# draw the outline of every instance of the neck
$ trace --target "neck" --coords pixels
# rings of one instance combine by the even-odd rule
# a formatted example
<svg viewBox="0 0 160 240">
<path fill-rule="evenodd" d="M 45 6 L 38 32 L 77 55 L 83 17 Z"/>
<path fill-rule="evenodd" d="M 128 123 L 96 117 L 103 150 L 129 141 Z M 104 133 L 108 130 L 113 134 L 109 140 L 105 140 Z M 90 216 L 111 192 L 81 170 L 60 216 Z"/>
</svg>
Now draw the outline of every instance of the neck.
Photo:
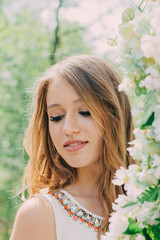
<svg viewBox="0 0 160 240">
<path fill-rule="evenodd" d="M 99 195 L 97 183 L 97 178 L 98 174 L 97 169 L 97 165 L 96 168 L 78 168 L 77 171 L 77 178 L 74 184 L 67 186 L 66 190 L 68 189 L 69 191 L 74 192 L 77 196 L 92 197 L 98 197 Z"/>
<path fill-rule="evenodd" d="M 77 188 L 81 194 L 85 195 L 83 196 L 94 197 L 98 195 L 97 176 L 97 172 L 91 172 L 90 170 L 86 169 L 80 169 L 78 170 L 77 183 L 76 181 Z"/>
</svg>

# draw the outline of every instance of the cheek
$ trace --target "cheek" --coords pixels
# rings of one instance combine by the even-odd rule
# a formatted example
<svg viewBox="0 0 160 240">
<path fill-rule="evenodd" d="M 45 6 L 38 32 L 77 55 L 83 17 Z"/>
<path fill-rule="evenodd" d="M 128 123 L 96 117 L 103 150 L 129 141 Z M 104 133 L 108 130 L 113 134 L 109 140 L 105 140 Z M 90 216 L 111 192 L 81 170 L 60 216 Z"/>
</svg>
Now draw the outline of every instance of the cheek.
<svg viewBox="0 0 160 240">
<path fill-rule="evenodd" d="M 97 124 L 92 120 L 92 122 L 90 124 L 90 128 L 87 129 L 90 129 L 90 133 L 91 132 L 93 136 L 96 136 L 94 138 L 98 141 L 99 139 L 99 142 L 101 138 L 102 140 L 102 135 L 101 130 Z"/>
<path fill-rule="evenodd" d="M 103 143 L 102 134 L 100 129 L 94 124 L 93 128 L 92 129 L 92 135 L 94 140 L 94 144 L 98 147 L 96 148 L 101 148 L 101 147 Z"/>
<path fill-rule="evenodd" d="M 60 140 L 60 136 L 61 136 L 60 132 L 60 128 L 57 126 L 53 126 L 52 122 L 50 125 L 49 123 L 49 130 L 50 136 L 52 140 L 52 141 L 55 146 L 55 148 Z"/>
</svg>

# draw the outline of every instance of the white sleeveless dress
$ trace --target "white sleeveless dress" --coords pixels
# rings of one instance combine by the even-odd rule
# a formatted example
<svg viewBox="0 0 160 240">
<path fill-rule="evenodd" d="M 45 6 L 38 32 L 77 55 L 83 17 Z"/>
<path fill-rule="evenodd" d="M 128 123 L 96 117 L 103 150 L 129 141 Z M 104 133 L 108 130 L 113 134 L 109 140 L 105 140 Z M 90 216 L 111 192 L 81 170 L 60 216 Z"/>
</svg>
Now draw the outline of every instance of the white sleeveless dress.
<svg viewBox="0 0 160 240">
<path fill-rule="evenodd" d="M 97 231 L 100 226 L 101 226 L 103 219 L 103 217 L 97 215 L 92 213 L 84 207 L 72 197 L 69 193 L 64 190 L 60 190 L 60 191 L 51 192 L 46 194 L 41 194 L 44 198 L 48 200 L 54 212 L 55 219 L 56 231 L 57 240 L 97 240 Z"/>
</svg>

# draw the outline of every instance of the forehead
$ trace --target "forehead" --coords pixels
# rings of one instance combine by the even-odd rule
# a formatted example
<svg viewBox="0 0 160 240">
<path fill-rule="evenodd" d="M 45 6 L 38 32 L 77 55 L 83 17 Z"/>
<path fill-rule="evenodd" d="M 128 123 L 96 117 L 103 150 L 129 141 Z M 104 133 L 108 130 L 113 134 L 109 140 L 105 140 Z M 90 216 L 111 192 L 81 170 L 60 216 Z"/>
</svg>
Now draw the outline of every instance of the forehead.
<svg viewBox="0 0 160 240">
<path fill-rule="evenodd" d="M 47 91 L 47 97 L 46 102 L 47 100 L 47 105 L 55 101 L 60 101 L 60 102 L 64 100 L 71 99 L 69 100 L 74 100 L 78 98 L 80 98 L 79 97 L 75 90 L 67 81 L 67 80 L 60 77 L 58 77 L 51 81 L 50 82 Z"/>
</svg>

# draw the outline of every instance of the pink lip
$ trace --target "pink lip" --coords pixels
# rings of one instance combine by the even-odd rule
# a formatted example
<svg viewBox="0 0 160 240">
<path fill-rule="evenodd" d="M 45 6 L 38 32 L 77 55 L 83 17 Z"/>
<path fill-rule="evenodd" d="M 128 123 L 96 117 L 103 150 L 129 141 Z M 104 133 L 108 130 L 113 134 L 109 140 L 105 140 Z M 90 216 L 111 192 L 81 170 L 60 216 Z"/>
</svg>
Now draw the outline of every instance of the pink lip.
<svg viewBox="0 0 160 240">
<path fill-rule="evenodd" d="M 71 141 L 66 141 L 64 144 L 65 149 L 69 152 L 72 152 L 77 151 L 83 148 L 88 142 L 87 141 L 75 140 L 69 140 Z M 69 146 L 69 144 L 75 144 L 76 143 L 81 143 L 75 146 Z"/>
</svg>

